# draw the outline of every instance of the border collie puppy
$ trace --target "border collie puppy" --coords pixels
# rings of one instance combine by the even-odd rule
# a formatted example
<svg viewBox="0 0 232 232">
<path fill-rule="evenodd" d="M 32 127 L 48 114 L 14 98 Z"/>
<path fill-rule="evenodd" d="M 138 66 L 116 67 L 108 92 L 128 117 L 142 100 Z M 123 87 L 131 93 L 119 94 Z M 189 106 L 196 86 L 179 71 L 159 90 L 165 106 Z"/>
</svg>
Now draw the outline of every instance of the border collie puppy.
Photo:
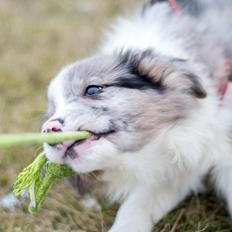
<svg viewBox="0 0 232 232">
<path fill-rule="evenodd" d="M 231 216 L 232 213 L 232 95 L 229 89 L 225 95 L 229 85 L 229 60 L 232 55 L 232 22 L 231 18 L 232 4 L 231 0 L 159 1 L 155 0 L 148 3 L 131 17 L 118 19 L 106 36 L 97 54 L 64 67 L 52 81 L 48 90 L 48 109 L 49 119 L 43 126 L 43 131 L 73 131 L 86 130 L 92 133 L 91 137 L 80 142 L 66 142 L 52 146 L 48 144 L 43 145 L 47 156 L 53 162 L 66 164 L 78 173 L 74 181 L 81 193 L 91 190 L 99 191 L 106 195 L 112 202 L 116 201 L 122 203 L 110 232 L 150 232 L 155 224 L 173 209 L 191 193 L 202 191 L 204 187 L 202 180 L 207 174 L 211 177 L 217 191 L 226 201 Z"/>
</svg>

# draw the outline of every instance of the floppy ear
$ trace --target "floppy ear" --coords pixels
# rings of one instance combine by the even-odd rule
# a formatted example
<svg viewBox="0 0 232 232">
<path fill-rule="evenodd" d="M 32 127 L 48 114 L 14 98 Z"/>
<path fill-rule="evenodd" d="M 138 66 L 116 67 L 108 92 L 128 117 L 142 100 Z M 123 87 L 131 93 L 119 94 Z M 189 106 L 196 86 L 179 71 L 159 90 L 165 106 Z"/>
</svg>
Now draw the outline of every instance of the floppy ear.
<svg viewBox="0 0 232 232">
<path fill-rule="evenodd" d="M 185 73 L 184 75 L 190 82 L 190 93 L 192 93 L 194 95 L 198 98 L 204 98 L 208 95 L 207 94 L 205 90 L 199 80 L 199 77 L 191 73 Z"/>
<path fill-rule="evenodd" d="M 129 51 L 120 53 L 120 65 L 126 65 L 130 72 L 138 77 L 142 81 L 145 83 L 149 83 L 151 88 L 158 89 L 162 91 L 174 89 L 182 91 L 193 95 L 199 98 L 204 98 L 207 96 L 206 92 L 203 87 L 198 76 L 191 72 L 190 68 L 188 68 L 188 61 L 182 59 L 174 58 L 167 57 L 154 54 L 151 50 L 146 50 L 142 52 Z"/>
</svg>

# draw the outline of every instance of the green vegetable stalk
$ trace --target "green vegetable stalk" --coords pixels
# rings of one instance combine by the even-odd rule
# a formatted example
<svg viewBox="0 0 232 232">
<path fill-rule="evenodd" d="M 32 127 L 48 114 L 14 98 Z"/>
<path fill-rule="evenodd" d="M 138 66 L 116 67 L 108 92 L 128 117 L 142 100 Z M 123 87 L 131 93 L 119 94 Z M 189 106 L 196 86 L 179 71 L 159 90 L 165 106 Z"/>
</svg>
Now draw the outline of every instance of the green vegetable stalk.
<svg viewBox="0 0 232 232">
<path fill-rule="evenodd" d="M 37 212 L 41 208 L 48 193 L 54 182 L 65 177 L 71 176 L 76 173 L 70 168 L 64 165 L 58 164 L 53 163 L 48 161 L 46 157 L 44 151 L 38 155 L 38 156 L 34 161 L 19 174 L 16 181 L 13 186 L 13 191 L 16 196 L 20 196 L 24 191 L 29 190 L 29 196 L 31 201 L 28 209 L 30 213 Z M 0 135 L 0 147 L 9 147 L 15 145 L 40 144 L 46 142 L 52 144 L 58 143 L 67 140 L 79 140 L 87 138 L 90 136 L 90 132 L 80 131 L 82 132 L 66 133 L 52 133 L 46 134 L 48 136 L 44 136 L 45 134 L 30 134 L 31 138 L 27 133 L 27 136 L 21 135 Z"/>
<path fill-rule="evenodd" d="M 0 134 L 0 148 L 7 148 L 19 146 L 34 145 L 40 145 L 44 143 L 54 144 L 59 143 L 63 141 L 75 140 L 79 140 L 84 139 L 90 136 L 90 133 L 86 131 L 81 131 L 79 132 L 65 132 L 45 133 L 32 133 L 12 134 Z"/>
</svg>

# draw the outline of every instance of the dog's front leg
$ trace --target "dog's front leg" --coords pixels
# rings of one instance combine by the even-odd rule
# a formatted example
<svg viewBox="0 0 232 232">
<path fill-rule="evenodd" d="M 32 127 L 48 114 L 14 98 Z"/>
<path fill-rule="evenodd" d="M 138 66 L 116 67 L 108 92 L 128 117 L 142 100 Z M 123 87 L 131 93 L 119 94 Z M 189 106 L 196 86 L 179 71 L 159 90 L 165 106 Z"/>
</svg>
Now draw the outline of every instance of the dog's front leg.
<svg viewBox="0 0 232 232">
<path fill-rule="evenodd" d="M 186 178 L 181 179 L 178 181 L 171 181 L 167 183 L 161 185 L 155 188 L 146 188 L 144 187 L 132 193 L 128 198 L 122 205 L 118 212 L 115 222 L 109 232 L 151 232 L 153 225 L 160 221 L 168 212 L 175 208 L 177 204 L 181 201 L 190 193 L 191 189 L 187 183 L 194 179 L 190 179 Z"/>
<path fill-rule="evenodd" d="M 152 195 L 150 191 L 149 190 L 141 189 L 142 190 L 138 190 L 130 195 L 124 202 L 121 206 L 117 214 L 116 219 L 112 227 L 108 232 L 151 232 L 153 223 L 152 217 L 153 203 Z"/>
</svg>

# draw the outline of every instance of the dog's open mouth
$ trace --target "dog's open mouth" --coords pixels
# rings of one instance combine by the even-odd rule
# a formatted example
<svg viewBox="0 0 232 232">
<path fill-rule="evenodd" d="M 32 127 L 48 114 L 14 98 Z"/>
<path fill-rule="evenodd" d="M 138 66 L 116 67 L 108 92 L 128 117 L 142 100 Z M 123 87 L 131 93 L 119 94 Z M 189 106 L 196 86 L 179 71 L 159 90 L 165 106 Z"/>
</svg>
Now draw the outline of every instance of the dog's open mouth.
<svg viewBox="0 0 232 232">
<path fill-rule="evenodd" d="M 105 132 L 96 134 L 96 133 L 90 131 L 91 134 L 93 134 L 89 137 L 85 139 L 77 141 L 75 141 L 66 148 L 66 151 L 64 155 L 64 158 L 69 157 L 72 159 L 74 159 L 76 158 L 82 153 L 86 150 L 90 148 L 93 145 L 101 138 L 107 137 L 108 136 L 116 132 L 113 130 L 112 130 Z"/>
</svg>

